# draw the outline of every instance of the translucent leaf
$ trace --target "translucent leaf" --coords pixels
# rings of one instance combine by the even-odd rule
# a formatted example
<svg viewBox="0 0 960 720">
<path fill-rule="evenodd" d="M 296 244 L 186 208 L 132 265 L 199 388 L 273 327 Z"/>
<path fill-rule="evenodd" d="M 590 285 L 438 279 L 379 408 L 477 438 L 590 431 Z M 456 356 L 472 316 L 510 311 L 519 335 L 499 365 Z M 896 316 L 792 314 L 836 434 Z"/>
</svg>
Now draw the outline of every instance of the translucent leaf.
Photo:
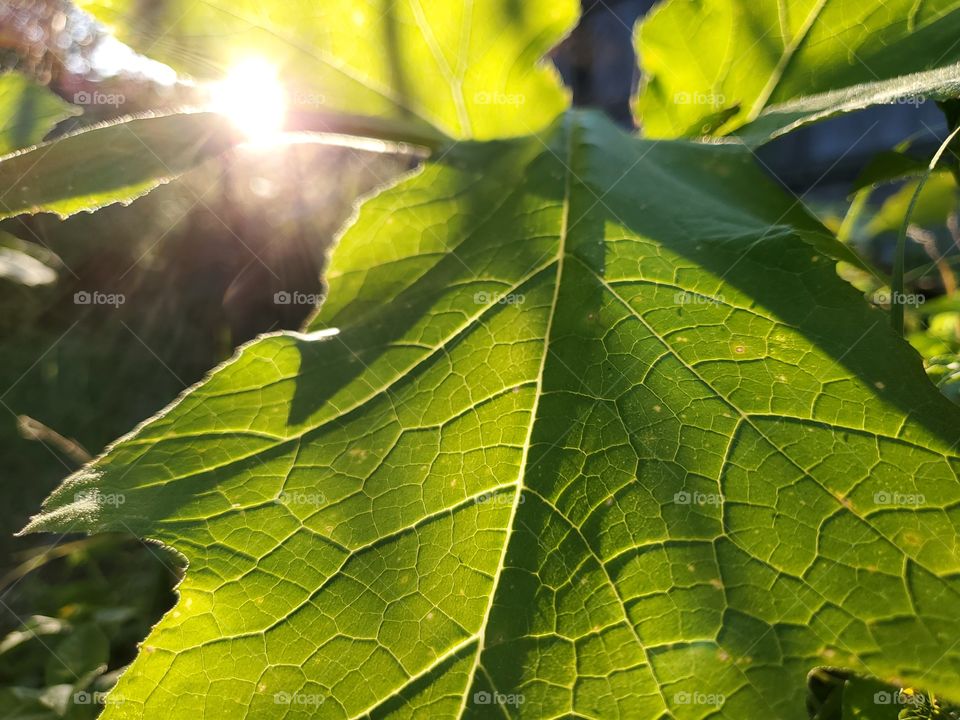
<svg viewBox="0 0 960 720">
<path fill-rule="evenodd" d="M 960 3 L 955 0 L 701 0 L 666 0 L 643 22 L 639 34 L 639 53 L 647 81 L 638 101 L 638 112 L 647 137 L 667 137 L 737 133 L 754 146 L 812 121 L 877 104 L 930 102 L 960 97 L 960 44 L 955 42 L 960 29 Z"/>
<path fill-rule="evenodd" d="M 75 133 L 0 159 L 0 219 L 24 213 L 49 212 L 65 217 L 81 211 L 91 211 L 112 203 L 128 203 L 159 185 L 165 183 L 207 159 L 219 155 L 236 142 L 236 135 L 225 119 L 211 112 L 153 117 L 126 118 Z"/>
<path fill-rule="evenodd" d="M 809 242 L 825 231 L 761 175 L 743 148 L 635 140 L 594 114 L 569 113 L 542 135 L 498 143 L 466 143 L 365 204 L 333 256 L 328 300 L 304 332 L 261 337 L 54 492 L 28 530 L 130 530 L 178 549 L 189 563 L 175 608 L 155 627 L 111 697 L 103 718 L 242 719 L 393 717 L 804 718 L 807 671 L 827 663 L 960 696 L 958 524 L 960 413 L 927 379 L 917 356 Z"/>
<path fill-rule="evenodd" d="M 49 131 L 65 118 L 78 114 L 82 112 L 61 99 L 48 89 L 17 73 L 7 73 L 0 76 L 0 155 L 4 155 L 18 149 L 39 143 Z"/>
<path fill-rule="evenodd" d="M 129 0 L 82 0 L 77 4 L 94 14 L 131 46 L 196 78 L 215 79 L 250 58 L 264 58 L 279 66 L 281 79 L 289 86 L 293 109 L 343 112 L 416 121 L 455 138 L 489 138 L 523 135 L 543 129 L 568 104 L 555 70 L 540 60 L 574 25 L 580 3 L 570 0 L 476 0 L 472 2 L 424 2 L 420 0 L 377 2 L 290 0 L 210 0 L 200 3 L 190 0 L 145 4 Z"/>
</svg>

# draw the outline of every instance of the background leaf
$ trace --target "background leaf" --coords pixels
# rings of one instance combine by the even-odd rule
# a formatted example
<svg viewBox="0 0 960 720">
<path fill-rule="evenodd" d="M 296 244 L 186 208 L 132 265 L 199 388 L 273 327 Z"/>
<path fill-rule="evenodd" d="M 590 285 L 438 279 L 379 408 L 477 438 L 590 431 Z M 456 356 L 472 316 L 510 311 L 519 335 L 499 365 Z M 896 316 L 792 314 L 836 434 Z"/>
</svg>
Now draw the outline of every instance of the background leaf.
<svg viewBox="0 0 960 720">
<path fill-rule="evenodd" d="M 163 116 L 124 119 L 83 130 L 0 160 L 0 219 L 24 213 L 51 212 L 64 217 L 83 211 L 92 211 L 112 203 L 128 203 L 209 158 L 217 156 L 236 143 L 236 133 L 223 117 L 211 113 L 187 113 Z"/>
<path fill-rule="evenodd" d="M 132 47 L 195 78 L 214 79 L 250 57 L 263 57 L 278 65 L 284 81 L 290 85 L 292 105 L 301 110 L 337 111 L 414 121 L 438 129 L 454 138 L 486 138 L 521 135 L 543 129 L 568 104 L 554 69 L 539 61 L 575 25 L 579 4 L 573 0 L 479 0 L 469 3 L 425 3 L 420 0 L 358 3 L 346 0 L 318 3 L 307 0 L 216 0 L 200 3 L 182 0 L 146 5 L 128 0 L 83 0 L 77 4 L 94 14 Z"/>
<path fill-rule="evenodd" d="M 37 144 L 61 121 L 74 115 L 80 114 L 81 110 L 64 101 L 48 89 L 17 73 L 8 72 L 0 76 L 0 156 L 18 149 Z"/>
<path fill-rule="evenodd" d="M 912 222 L 920 226 L 945 226 L 948 217 L 957 206 L 958 192 L 956 180 L 953 174 L 948 172 L 933 173 L 922 190 L 911 218 Z M 867 225 L 866 230 L 869 234 L 877 234 L 883 232 L 897 232 L 905 219 L 911 199 L 917 188 L 919 180 L 913 180 L 906 183 L 895 193 L 886 199 Z"/>
<path fill-rule="evenodd" d="M 29 287 L 50 284 L 56 280 L 57 272 L 62 263 L 55 254 L 40 245 L 22 240 L 0 230 L 0 278 Z"/>
<path fill-rule="evenodd" d="M 638 45 L 646 82 L 638 101 L 638 114 L 647 137 L 667 137 L 737 133 L 756 145 L 810 121 L 880 103 L 913 102 L 956 97 L 960 86 L 960 47 L 954 42 L 960 29 L 960 4 L 955 0 L 888 0 L 851 3 L 840 0 L 666 0 L 640 25 Z"/>
</svg>

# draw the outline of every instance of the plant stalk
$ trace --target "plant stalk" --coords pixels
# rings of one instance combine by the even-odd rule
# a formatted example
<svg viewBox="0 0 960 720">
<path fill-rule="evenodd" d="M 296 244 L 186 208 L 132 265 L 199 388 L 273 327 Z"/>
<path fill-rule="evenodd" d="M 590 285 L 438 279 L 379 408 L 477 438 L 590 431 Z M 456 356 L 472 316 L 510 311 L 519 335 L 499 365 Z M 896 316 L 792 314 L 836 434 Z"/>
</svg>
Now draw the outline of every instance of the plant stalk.
<svg viewBox="0 0 960 720">
<path fill-rule="evenodd" d="M 926 171 L 919 181 L 908 206 L 898 237 L 895 255 L 892 284 L 891 321 L 893 329 L 900 335 L 904 335 L 904 280 L 906 240 L 910 221 L 921 193 L 944 153 L 960 131 L 959 125 L 948 136 L 935 153 Z"/>
</svg>

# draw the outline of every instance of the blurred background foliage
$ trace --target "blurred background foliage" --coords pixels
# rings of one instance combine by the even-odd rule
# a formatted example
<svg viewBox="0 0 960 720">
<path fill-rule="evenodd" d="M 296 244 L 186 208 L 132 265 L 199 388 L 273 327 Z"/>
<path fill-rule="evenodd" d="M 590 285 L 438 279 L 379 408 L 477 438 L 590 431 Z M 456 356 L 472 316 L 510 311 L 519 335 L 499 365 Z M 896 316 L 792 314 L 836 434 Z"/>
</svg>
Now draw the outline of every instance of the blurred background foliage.
<svg viewBox="0 0 960 720">
<path fill-rule="evenodd" d="M 182 563 L 165 549 L 127 536 L 14 537 L 58 481 L 230 357 L 235 347 L 263 332 L 298 328 L 311 306 L 275 302 L 276 292 L 319 294 L 325 253 L 359 198 L 414 166 L 409 158 L 306 143 L 275 149 L 240 148 L 133 203 L 61 220 L 45 215 L 0 221 L 0 467 L 5 508 L 0 524 L 0 719 L 93 718 L 102 710 L 103 697 L 155 621 L 171 606 Z M 897 235 L 919 178 L 948 129 L 944 114 L 931 102 L 877 108 L 816 125 L 773 142 L 759 151 L 758 162 L 877 269 L 876 275 L 844 266 L 839 270 L 872 301 L 884 305 Z M 194 90 L 163 66 L 134 54 L 66 0 L 0 0 L 0 70 L 29 76 L 71 104 L 84 91 L 123 95 L 123 105 L 92 105 L 58 123 L 53 134 L 139 110 L 190 103 Z M 960 401 L 960 297 L 957 293 L 960 246 L 957 158 L 949 151 L 921 195 L 908 232 L 906 291 L 919 299 L 907 309 L 908 339 L 923 356 L 931 378 L 951 400 Z M 628 101 L 638 82 L 632 39 L 633 24 L 653 4 L 652 0 L 584 0 L 581 25 L 552 55 L 577 104 L 598 107 L 626 127 L 632 124 Z M 848 704 L 865 691 L 845 675 L 811 676 L 811 718 L 840 720 L 843 693 Z M 96 291 L 124 296 L 119 306 L 78 304 L 75 294 Z M 912 717 L 951 717 L 933 700 L 907 708 Z"/>
<path fill-rule="evenodd" d="M 0 522 L 0 718 L 95 718 L 118 671 L 134 658 L 137 644 L 174 601 L 173 588 L 182 570 L 179 560 L 163 548 L 128 537 L 13 537 L 47 494 L 83 461 L 160 409 L 233 353 L 235 347 L 260 333 L 298 327 L 312 306 L 274 302 L 276 292 L 318 295 L 325 252 L 358 198 L 412 167 L 409 158 L 298 143 L 284 148 L 239 148 L 126 207 L 117 205 L 62 221 L 46 214 L 0 222 L 0 465 L 6 509 Z M 124 49 L 68 2 L 0 2 L 0 61 L 5 71 L 16 71 L 47 85 L 68 103 L 80 92 L 123 94 L 123 106 L 91 105 L 56 127 L 56 135 L 115 115 L 190 102 L 191 87 L 170 81 L 162 69 Z M 74 294 L 95 291 L 124 296 L 119 306 L 76 304 Z"/>
</svg>

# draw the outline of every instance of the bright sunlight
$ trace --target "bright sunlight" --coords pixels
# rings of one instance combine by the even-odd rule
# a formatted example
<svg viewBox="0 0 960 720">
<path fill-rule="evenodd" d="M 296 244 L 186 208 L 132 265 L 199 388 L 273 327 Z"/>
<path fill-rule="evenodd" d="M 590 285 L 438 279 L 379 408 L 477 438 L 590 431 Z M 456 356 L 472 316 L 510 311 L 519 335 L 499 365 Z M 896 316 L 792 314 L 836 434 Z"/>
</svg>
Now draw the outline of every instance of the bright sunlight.
<svg viewBox="0 0 960 720">
<path fill-rule="evenodd" d="M 281 132 L 286 114 L 286 95 L 277 75 L 277 70 L 271 63 L 259 58 L 249 58 L 231 68 L 224 79 L 211 88 L 211 105 L 213 110 L 227 116 L 251 142 L 268 142 Z"/>
</svg>

